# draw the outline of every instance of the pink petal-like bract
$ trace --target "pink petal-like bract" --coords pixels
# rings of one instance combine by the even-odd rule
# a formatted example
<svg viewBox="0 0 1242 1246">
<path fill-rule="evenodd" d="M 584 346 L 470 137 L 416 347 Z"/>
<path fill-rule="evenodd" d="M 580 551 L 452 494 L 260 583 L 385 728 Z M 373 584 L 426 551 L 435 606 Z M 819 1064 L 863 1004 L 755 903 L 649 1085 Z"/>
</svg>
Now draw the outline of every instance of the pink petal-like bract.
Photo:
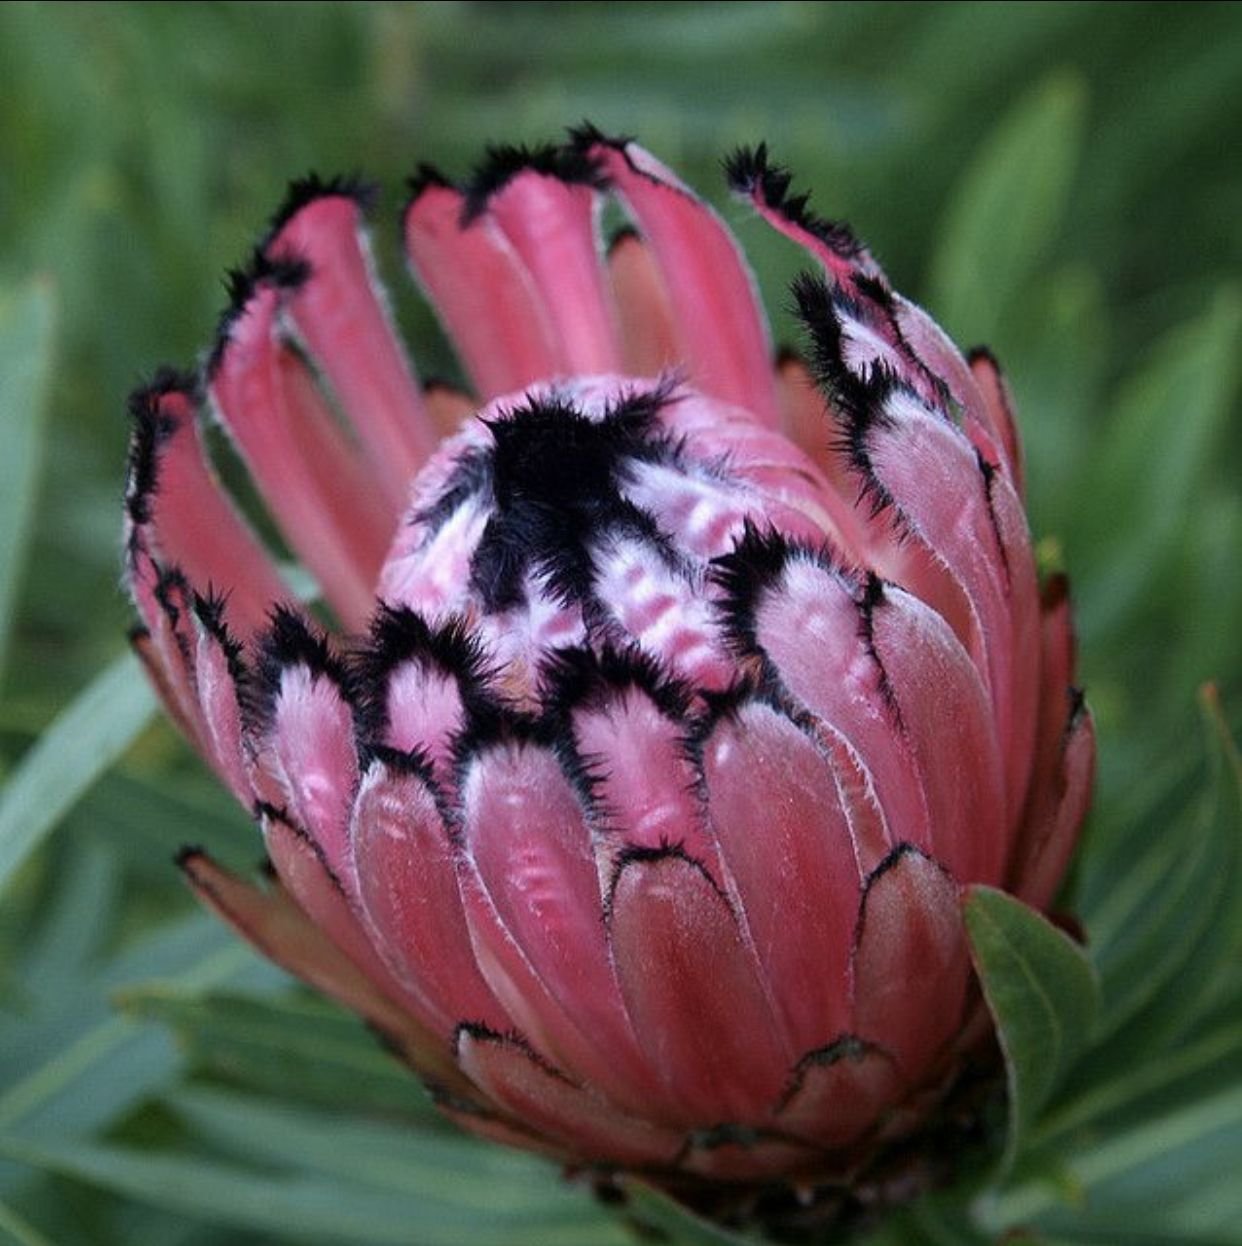
<svg viewBox="0 0 1242 1246">
<path fill-rule="evenodd" d="M 366 236 L 369 191 L 351 181 L 299 181 L 233 288 L 215 347 L 195 373 L 162 372 L 136 395 L 126 522 L 127 578 L 143 622 L 134 642 L 172 718 L 261 826 L 275 880 L 255 886 L 191 852 L 185 871 L 204 901 L 263 952 L 381 1029 L 462 1126 L 601 1174 L 634 1170 L 675 1191 L 848 1187 L 925 1130 L 991 1054 L 959 910 L 964 887 L 989 883 L 1047 910 L 1065 871 L 1088 800 L 1094 760 L 1093 726 L 1074 687 L 1073 639 L 1064 580 L 1039 586 L 1022 504 L 1022 462 L 1006 384 L 987 351 L 964 357 L 925 313 L 893 291 L 877 262 L 846 228 L 814 215 L 760 146 L 725 162 L 733 191 L 806 256 L 792 295 L 805 331 L 804 352 L 774 354 L 746 261 L 720 217 L 644 149 L 584 128 L 561 147 L 496 149 L 463 187 L 424 167 L 401 223 L 410 269 L 459 348 L 465 382 L 423 384 L 397 335 Z M 275 557 L 220 485 L 202 428 L 218 419 L 287 545 L 320 585 L 316 615 L 294 601 Z M 600 210 L 611 195 L 633 223 L 602 247 Z"/>
</svg>

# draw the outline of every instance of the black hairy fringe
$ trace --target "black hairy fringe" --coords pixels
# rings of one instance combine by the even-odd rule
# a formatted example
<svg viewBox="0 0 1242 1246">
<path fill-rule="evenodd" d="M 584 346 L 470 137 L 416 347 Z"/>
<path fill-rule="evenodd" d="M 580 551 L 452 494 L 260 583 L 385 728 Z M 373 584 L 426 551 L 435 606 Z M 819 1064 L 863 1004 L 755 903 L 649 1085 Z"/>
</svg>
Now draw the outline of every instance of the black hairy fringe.
<svg viewBox="0 0 1242 1246">
<path fill-rule="evenodd" d="M 810 193 L 789 194 L 793 175 L 783 166 L 771 163 L 766 142 L 760 142 L 757 147 L 740 146 L 722 161 L 728 186 L 734 193 L 759 200 L 770 209 L 779 213 L 791 223 L 817 238 L 833 251 L 847 259 L 855 260 L 862 256 L 864 248 L 849 226 L 821 216 L 809 209 Z"/>
<path fill-rule="evenodd" d="M 374 751 L 385 736 L 388 725 L 387 697 L 389 680 L 397 668 L 411 661 L 433 668 L 455 680 L 467 715 L 474 703 L 487 701 L 486 690 L 492 677 L 483 648 L 463 619 L 455 618 L 434 626 L 411 608 L 381 603 L 374 617 L 367 642 L 350 656 L 349 666 L 358 738 L 364 747 Z"/>
<path fill-rule="evenodd" d="M 465 185 L 461 224 L 466 228 L 486 211 L 491 198 L 521 173 L 528 171 L 554 178 L 566 184 L 584 186 L 603 191 L 608 188 L 608 180 L 598 161 L 583 148 L 573 145 L 544 144 L 537 146 L 500 145 L 488 147 L 484 161 L 472 172 Z"/>
<path fill-rule="evenodd" d="M 296 289 L 310 279 L 312 272 L 309 262 L 302 258 L 288 255 L 273 259 L 260 248 L 256 248 L 243 267 L 230 270 L 224 279 L 228 302 L 218 318 L 213 345 L 204 364 L 205 379 L 210 382 L 218 371 L 228 347 L 233 329 L 258 289 L 267 285 L 283 291 Z"/>
<path fill-rule="evenodd" d="M 315 201 L 330 197 L 352 199 L 364 217 L 372 213 L 380 196 L 378 184 L 363 178 L 360 174 L 336 175 L 325 178 L 313 170 L 290 182 L 284 199 L 270 219 L 256 250 L 264 251 L 290 221 L 303 209 Z"/>
<path fill-rule="evenodd" d="M 291 606 L 277 605 L 272 608 L 269 624 L 258 644 L 258 656 L 242 710 L 252 730 L 262 732 L 270 725 L 279 695 L 283 672 L 294 665 L 308 669 L 313 681 L 326 677 L 336 686 L 345 701 L 352 706 L 355 700 L 350 673 L 344 661 L 333 649 L 326 633 Z"/>
<path fill-rule="evenodd" d="M 680 720 L 688 713 L 693 697 L 693 689 L 670 673 L 658 659 L 632 643 L 620 647 L 606 643 L 597 649 L 587 646 L 568 647 L 556 650 L 547 659 L 541 672 L 541 700 L 548 715 L 562 718 L 577 708 L 603 709 L 619 694 L 632 689 L 642 692 L 667 717 Z"/>
<path fill-rule="evenodd" d="M 621 848 L 614 860 L 610 879 L 605 895 L 603 909 L 605 923 L 611 922 L 617 890 L 626 871 L 633 868 L 641 868 L 670 860 L 680 861 L 689 865 L 702 876 L 717 896 L 727 907 L 732 908 L 729 899 L 706 865 L 686 850 L 682 842 L 669 842 L 654 846 L 628 844 Z"/>
<path fill-rule="evenodd" d="M 251 674 L 244 658 L 243 644 L 229 631 L 224 616 L 228 596 L 209 585 L 205 593 L 194 592 L 193 607 L 195 615 L 201 625 L 220 647 L 225 657 L 226 665 L 238 695 L 239 705 L 244 702 L 251 683 Z"/>
<path fill-rule="evenodd" d="M 198 377 L 192 372 L 162 366 L 150 379 L 134 389 L 127 400 L 127 407 L 132 423 L 127 465 L 126 510 L 135 528 L 147 525 L 152 519 L 151 503 L 158 489 L 159 457 L 162 448 L 178 429 L 178 420 L 166 408 L 164 399 L 173 395 L 183 396 L 195 411 L 201 398 Z"/>
<path fill-rule="evenodd" d="M 604 533 L 627 533 L 641 540 L 672 565 L 678 560 L 671 543 L 648 512 L 624 498 L 619 486 L 631 461 L 668 462 L 677 454 L 676 444 L 658 426 L 658 412 L 670 399 L 670 389 L 663 386 L 622 396 L 600 419 L 591 419 L 567 400 L 554 397 L 536 400 L 488 423 L 493 442 L 490 452 L 493 511 L 471 561 L 471 582 L 489 611 L 501 612 L 521 604 L 526 576 L 535 571 L 562 602 L 591 606 L 594 576 L 591 547 Z"/>
</svg>

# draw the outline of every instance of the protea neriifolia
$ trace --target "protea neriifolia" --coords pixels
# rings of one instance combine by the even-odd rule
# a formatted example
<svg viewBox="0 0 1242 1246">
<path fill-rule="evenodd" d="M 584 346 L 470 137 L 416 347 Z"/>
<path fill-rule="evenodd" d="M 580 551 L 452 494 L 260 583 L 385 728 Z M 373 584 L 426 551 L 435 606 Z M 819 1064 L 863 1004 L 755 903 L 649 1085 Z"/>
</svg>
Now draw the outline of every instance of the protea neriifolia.
<svg viewBox="0 0 1242 1246">
<path fill-rule="evenodd" d="M 144 623 L 134 642 L 172 717 L 261 825 L 275 878 L 254 887 L 191 850 L 181 860 L 198 894 L 268 956 L 357 1011 L 385 1034 L 465 1128 L 599 1171 L 638 1170 L 676 1189 L 857 1180 L 926 1121 L 967 1069 L 982 1028 L 958 903 L 962 885 L 985 881 L 1046 909 L 1063 875 L 1088 798 L 1095 743 L 1072 682 L 1072 637 L 1063 582 L 1038 585 L 1023 509 L 1020 449 L 1005 384 L 986 350 L 964 359 L 928 315 L 891 289 L 880 267 L 848 230 L 814 215 L 760 146 L 727 162 L 730 185 L 815 265 L 793 288 L 809 351 L 774 358 L 748 270 L 723 223 L 658 161 L 633 143 L 582 130 L 563 148 L 496 150 L 464 189 L 422 168 L 402 223 L 409 264 L 456 344 L 474 393 L 419 384 L 395 334 L 362 228 L 368 194 L 352 181 L 300 181 L 234 286 L 214 351 L 195 375 L 164 373 L 135 395 L 126 543 L 130 586 Z M 218 486 L 196 419 L 205 406 L 222 423 L 290 547 L 317 580 L 335 623 L 324 629 L 296 604 L 271 557 Z M 633 220 L 600 258 L 599 207 L 612 194 Z"/>
</svg>

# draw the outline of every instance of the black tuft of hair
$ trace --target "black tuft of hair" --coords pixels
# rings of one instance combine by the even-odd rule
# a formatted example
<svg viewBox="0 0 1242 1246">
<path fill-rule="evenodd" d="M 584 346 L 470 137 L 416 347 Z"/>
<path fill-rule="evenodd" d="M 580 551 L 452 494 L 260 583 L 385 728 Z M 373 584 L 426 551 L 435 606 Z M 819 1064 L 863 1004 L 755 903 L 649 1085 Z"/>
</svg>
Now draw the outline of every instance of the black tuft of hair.
<svg viewBox="0 0 1242 1246">
<path fill-rule="evenodd" d="M 567 137 L 569 146 L 581 152 L 588 152 L 593 148 L 603 146 L 623 152 L 628 145 L 635 141 L 634 136 L 627 134 L 610 135 L 586 119 L 567 129 Z"/>
<path fill-rule="evenodd" d="M 627 843 L 619 852 L 615 858 L 604 902 L 604 918 L 606 923 L 610 921 L 613 913 L 616 891 L 625 872 L 632 868 L 639 868 L 670 860 L 675 860 L 688 864 L 700 874 L 727 907 L 732 907 L 724 891 L 703 862 L 689 853 L 681 842 L 667 842 L 654 846 Z"/>
<path fill-rule="evenodd" d="M 288 186 L 284 200 L 270 219 L 258 249 L 264 251 L 283 229 L 301 210 L 320 199 L 334 197 L 351 199 L 363 215 L 368 215 L 373 211 L 379 195 L 379 186 L 357 175 L 334 175 L 326 179 L 312 171 L 302 177 L 294 180 Z"/>
<path fill-rule="evenodd" d="M 784 200 L 792 181 L 792 175 L 783 167 L 770 164 L 767 143 L 762 141 L 756 146 L 740 145 L 723 158 L 721 162 L 729 189 L 740 195 L 761 197 L 766 205 L 775 206 Z"/>
<path fill-rule="evenodd" d="M 459 456 L 439 496 L 431 503 L 415 512 L 412 518 L 413 522 L 425 526 L 433 534 L 458 511 L 467 500 L 491 488 L 493 479 L 493 452 L 490 448 L 476 446 L 463 451 Z"/>
<path fill-rule="evenodd" d="M 317 675 L 327 675 L 340 684 L 344 679 L 344 671 L 329 644 L 327 636 L 294 608 L 278 604 L 273 610 L 270 623 L 262 642 L 265 659 L 282 667 L 298 664 L 305 666 Z"/>
<path fill-rule="evenodd" d="M 227 272 L 224 281 L 228 301 L 218 320 L 213 344 L 204 366 L 205 379 L 210 383 L 218 370 L 228 346 L 233 328 L 260 287 L 273 287 L 283 291 L 296 289 L 310 279 L 313 270 L 307 260 L 290 254 L 275 258 L 269 257 L 261 246 L 254 250 L 245 265 Z"/>
<path fill-rule="evenodd" d="M 135 388 L 128 397 L 128 410 L 135 419 L 139 419 L 152 408 L 158 406 L 160 399 L 173 395 L 180 395 L 192 404 L 197 404 L 201 396 L 199 377 L 195 371 L 165 365 L 158 368 L 148 381 Z"/>
<path fill-rule="evenodd" d="M 728 644 L 739 657 L 752 656 L 761 652 L 755 628 L 756 614 L 763 593 L 775 583 L 792 562 L 809 562 L 853 584 L 854 575 L 838 564 L 829 545 L 816 546 L 790 538 L 774 529 L 762 529 L 748 519 L 731 551 L 712 560 L 709 569 L 709 577 L 723 592 L 716 606 Z"/>
<path fill-rule="evenodd" d="M 905 729 L 896 695 L 883 662 L 875 645 L 874 634 L 874 615 L 886 602 L 884 581 L 873 571 L 868 571 L 856 601 L 858 613 L 858 635 L 878 672 L 878 686 L 881 698 L 899 730 Z"/>
<path fill-rule="evenodd" d="M 294 830 L 294 825 L 289 816 L 287 808 L 283 806 L 277 806 L 265 800 L 256 800 L 251 808 L 252 817 L 257 821 L 275 821 Z"/>
<path fill-rule="evenodd" d="M 840 445 L 862 482 L 861 499 L 869 499 L 873 517 L 890 508 L 901 523 L 901 516 L 891 494 L 879 480 L 872 465 L 868 443 L 869 431 L 886 420 L 885 405 L 900 383 L 886 368 L 877 365 L 868 378 L 859 377 L 845 362 L 841 315 L 862 313 L 840 290 L 831 291 L 823 277 L 806 271 L 795 278 L 791 287 L 796 313 L 805 329 L 809 346 L 808 357 L 811 372 L 841 423 Z"/>
<path fill-rule="evenodd" d="M 388 727 L 387 695 L 389 678 L 399 666 L 412 661 L 431 667 L 455 679 L 468 714 L 472 703 L 483 698 L 490 676 L 482 646 L 463 620 L 457 617 L 436 626 L 408 607 L 381 603 L 372 621 L 368 643 L 353 655 L 350 665 L 351 684 L 355 697 L 356 726 L 360 742 L 373 751 L 382 742 Z"/>
<path fill-rule="evenodd" d="M 553 178 L 569 185 L 578 185 L 603 190 L 608 187 L 608 180 L 598 161 L 583 147 L 572 143 L 564 145 L 546 144 L 532 147 L 521 145 L 501 145 L 488 147 L 484 161 L 474 170 L 465 185 L 462 218 L 463 227 L 468 226 L 486 211 L 491 198 L 519 174 L 529 171 Z"/>
<path fill-rule="evenodd" d="M 780 697 L 781 689 L 763 674 L 750 671 L 739 674 L 727 687 L 702 692 L 703 708 L 685 742 L 689 757 L 701 760 L 702 746 L 721 722 L 734 719 L 744 707 L 755 702 L 762 702 L 783 712 Z"/>
<path fill-rule="evenodd" d="M 329 861 L 323 847 L 311 833 L 292 818 L 287 808 L 279 807 L 265 801 L 257 800 L 252 807 L 252 815 L 257 822 L 277 822 L 288 830 L 311 851 L 336 891 L 343 897 L 348 893 L 342 880 Z M 273 875 L 278 885 L 283 885 L 278 869 Z"/>
<path fill-rule="evenodd" d="M 980 344 L 972 347 L 966 352 L 967 363 L 972 365 L 981 361 L 988 363 L 999 375 L 1003 375 L 1003 368 L 993 350 L 985 344 Z"/>
<path fill-rule="evenodd" d="M 762 141 L 757 147 L 741 146 L 722 161 L 729 188 L 737 194 L 759 201 L 770 210 L 777 212 L 792 224 L 812 235 L 835 253 L 847 259 L 857 259 L 863 255 L 864 248 L 848 225 L 819 216 L 809 208 L 810 194 L 789 195 L 793 175 L 784 167 L 770 162 L 767 144 Z"/>
<path fill-rule="evenodd" d="M 864 881 L 864 891 L 863 898 L 865 903 L 866 894 L 877 881 L 893 869 L 905 858 L 909 856 L 919 856 L 926 857 L 926 853 L 916 845 L 907 841 L 902 841 L 893 847 L 873 868 Z"/>
<path fill-rule="evenodd" d="M 895 378 L 878 366 L 866 380 L 846 366 L 842 317 L 848 315 L 863 319 L 862 311 L 850 298 L 838 289 L 830 289 L 822 274 L 805 271 L 796 276 L 791 286 L 795 313 L 801 322 L 809 345 L 808 360 L 813 374 L 836 408 L 850 423 L 866 426 L 877 418 L 883 401 L 895 386 Z"/>
<path fill-rule="evenodd" d="M 455 786 L 460 789 L 465 770 L 477 757 L 493 748 L 528 744 L 542 748 L 555 748 L 558 742 L 557 726 L 544 717 L 512 708 L 499 700 L 479 696 L 469 705 L 466 725 L 453 741 L 453 765 L 456 781 Z"/>
<path fill-rule="evenodd" d="M 193 610 L 201 626 L 219 645 L 225 657 L 227 668 L 237 691 L 239 703 L 245 700 L 251 681 L 250 672 L 244 660 L 242 643 L 229 631 L 224 616 L 228 596 L 209 586 L 206 593 L 195 592 L 193 596 Z"/>
<path fill-rule="evenodd" d="M 978 468 L 982 478 L 985 502 L 990 525 L 1005 575 L 1006 588 L 1011 587 L 1012 575 L 1008 552 L 1002 534 L 995 506 L 994 490 L 998 468 L 987 459 L 976 446 L 975 455 Z"/>
<path fill-rule="evenodd" d="M 376 761 L 393 773 L 416 777 L 439 798 L 432 763 L 426 752 L 418 747 L 408 750 L 402 750 L 376 743 L 368 743 L 360 749 L 360 764 L 362 771 Z"/>
<path fill-rule="evenodd" d="M 693 192 L 648 168 L 636 163 L 629 149 L 631 145 L 636 143 L 634 136 L 627 134 L 607 134 L 588 121 L 568 129 L 569 145 L 582 153 L 594 154 L 598 148 L 608 148 L 621 157 L 634 175 L 697 204 L 702 203 Z"/>
<path fill-rule="evenodd" d="M 187 577 L 178 565 L 162 565 L 152 561 L 157 573 L 154 589 L 154 595 L 158 604 L 165 615 L 176 642 L 188 665 L 192 665 L 192 660 L 188 647 L 188 640 L 181 627 L 186 611 L 191 608 L 193 593 Z"/>
<path fill-rule="evenodd" d="M 781 576 L 795 553 L 795 547 L 789 538 L 774 529 L 762 530 L 748 518 L 732 550 L 712 560 L 709 570 L 710 579 L 722 589 L 723 596 L 718 605 L 726 634 L 733 648 L 749 655 L 758 649 L 755 627 L 755 613 L 762 593 Z"/>
<path fill-rule="evenodd" d="M 175 866 L 183 871 L 187 871 L 191 863 L 195 860 L 206 856 L 206 850 L 199 844 L 187 844 L 181 846 L 174 855 L 173 860 Z"/>
<path fill-rule="evenodd" d="M 893 1062 L 892 1054 L 885 1048 L 850 1032 L 843 1032 L 828 1043 L 805 1053 L 794 1066 L 788 1082 L 779 1102 L 779 1109 L 783 1109 L 800 1091 L 809 1072 L 817 1068 L 830 1067 L 842 1062 L 859 1063 L 872 1056 Z"/>
<path fill-rule="evenodd" d="M 178 429 L 178 419 L 166 409 L 164 399 L 174 395 L 183 397 L 195 412 L 200 402 L 199 380 L 194 373 L 165 367 L 158 370 L 151 379 L 133 390 L 126 403 L 132 422 L 127 469 L 126 510 L 134 527 L 146 525 L 152 519 L 151 502 L 158 488 L 160 450 Z"/>
<path fill-rule="evenodd" d="M 1065 733 L 1067 737 L 1077 726 L 1086 714 L 1086 702 L 1084 689 L 1075 685 L 1068 685 L 1067 690 L 1068 712 Z"/>
<path fill-rule="evenodd" d="M 255 730 L 263 730 L 270 723 L 280 691 L 283 672 L 290 667 L 301 666 L 307 669 L 313 681 L 326 677 L 336 685 L 345 699 L 352 704 L 351 686 L 348 669 L 332 648 L 326 634 L 291 606 L 277 605 L 272 610 L 269 624 L 259 643 L 259 654 L 252 682 L 253 695 L 242 705 Z"/>
<path fill-rule="evenodd" d="M 594 579 L 591 545 L 605 531 L 630 533 L 651 546 L 658 555 L 676 561 L 670 543 L 650 514 L 623 497 L 620 486 L 632 461 L 668 462 L 676 458 L 677 446 L 658 425 L 658 413 L 670 399 L 671 385 L 627 393 L 599 418 L 591 418 L 567 400 L 555 397 L 534 400 L 487 424 L 492 435 L 491 484 L 494 509 L 471 560 L 471 584 L 489 611 L 502 612 L 522 603 L 527 575 L 536 571 L 563 602 L 590 605 Z"/>
<path fill-rule="evenodd" d="M 597 650 L 585 645 L 557 649 L 542 667 L 540 698 L 549 716 L 563 720 L 576 708 L 603 709 L 620 694 L 632 689 L 642 692 L 667 718 L 682 721 L 689 711 L 694 693 L 691 687 L 671 674 L 657 658 L 632 643 L 623 647 L 605 644 Z"/>
<path fill-rule="evenodd" d="M 406 178 L 407 203 L 405 211 L 427 190 L 431 188 L 456 189 L 453 181 L 436 166 L 427 162 L 420 162 L 412 175 Z"/>
</svg>

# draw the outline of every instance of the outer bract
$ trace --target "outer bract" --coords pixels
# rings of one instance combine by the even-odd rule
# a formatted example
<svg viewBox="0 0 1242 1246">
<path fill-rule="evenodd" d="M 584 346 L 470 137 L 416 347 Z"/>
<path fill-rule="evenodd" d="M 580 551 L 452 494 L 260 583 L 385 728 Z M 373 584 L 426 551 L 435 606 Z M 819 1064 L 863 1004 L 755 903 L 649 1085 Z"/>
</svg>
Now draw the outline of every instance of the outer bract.
<svg viewBox="0 0 1242 1246">
<path fill-rule="evenodd" d="M 749 273 L 721 220 L 636 144 L 583 130 L 562 148 L 495 151 L 465 189 L 424 168 L 403 218 L 409 264 L 457 346 L 473 393 L 419 384 L 395 334 L 362 231 L 366 192 L 350 182 L 299 182 L 235 285 L 214 352 L 197 375 L 163 374 L 135 396 L 126 542 L 130 585 L 144 624 L 134 642 L 175 721 L 261 825 L 275 881 L 257 888 L 187 850 L 183 866 L 200 896 L 268 956 L 357 1011 L 386 1035 L 466 1129 L 600 1171 L 634 1170 L 703 1203 L 723 1187 L 857 1185 L 887 1171 L 965 1078 L 986 1033 L 958 912 L 964 884 L 994 883 L 1045 909 L 1062 878 L 1088 798 L 1095 744 L 1072 683 L 1072 639 L 1063 582 L 1038 586 L 1023 509 L 1020 451 L 1004 381 L 986 351 L 964 358 L 926 314 L 892 290 L 879 266 L 847 230 L 814 216 L 761 146 L 727 162 L 732 188 L 808 257 L 794 291 L 810 350 L 775 362 Z M 218 486 L 196 417 L 207 408 L 222 423 L 289 546 L 317 580 L 335 623 L 327 630 L 294 604 L 271 556 Z M 600 257 L 598 209 L 613 194 L 634 223 Z"/>
</svg>

